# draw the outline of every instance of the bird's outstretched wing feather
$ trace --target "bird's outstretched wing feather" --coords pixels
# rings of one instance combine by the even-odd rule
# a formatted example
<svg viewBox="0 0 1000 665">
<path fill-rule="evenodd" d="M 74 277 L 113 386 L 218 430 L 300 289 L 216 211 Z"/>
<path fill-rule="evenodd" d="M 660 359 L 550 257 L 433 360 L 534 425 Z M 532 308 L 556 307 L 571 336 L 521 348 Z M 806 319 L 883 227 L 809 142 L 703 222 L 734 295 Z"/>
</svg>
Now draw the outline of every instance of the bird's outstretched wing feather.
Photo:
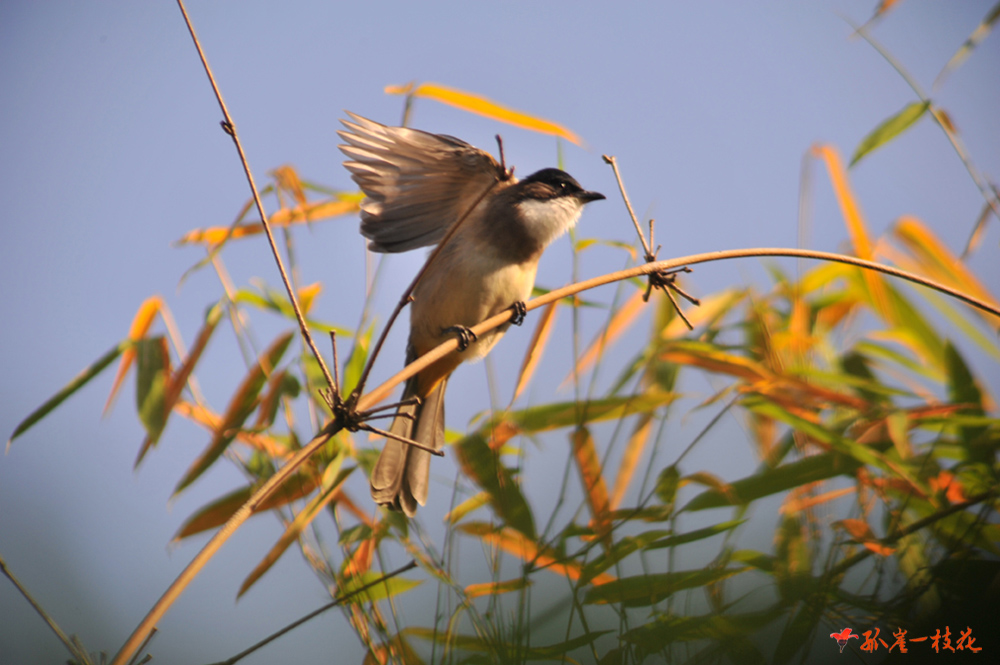
<svg viewBox="0 0 1000 665">
<path fill-rule="evenodd" d="M 361 234 L 370 240 L 369 249 L 379 252 L 400 252 L 438 243 L 452 224 L 456 222 L 495 181 L 504 179 L 504 171 L 491 155 L 456 138 L 403 127 L 389 127 L 349 112 L 350 120 L 341 120 L 346 129 L 337 132 L 346 143 L 338 146 L 349 159 L 343 163 L 366 196 L 361 206 Z"/>
</svg>

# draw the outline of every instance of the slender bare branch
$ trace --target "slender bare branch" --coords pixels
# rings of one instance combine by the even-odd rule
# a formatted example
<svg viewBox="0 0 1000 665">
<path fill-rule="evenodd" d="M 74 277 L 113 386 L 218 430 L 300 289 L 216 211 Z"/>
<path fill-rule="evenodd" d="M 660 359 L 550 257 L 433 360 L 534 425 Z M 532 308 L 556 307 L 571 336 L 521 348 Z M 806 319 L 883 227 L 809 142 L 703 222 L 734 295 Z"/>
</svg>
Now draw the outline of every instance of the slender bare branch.
<svg viewBox="0 0 1000 665">
<path fill-rule="evenodd" d="M 61 629 L 58 625 L 44 610 L 41 606 L 21 584 L 9 569 L 4 559 L 0 556 L 0 570 L 11 582 L 39 615 L 68 650 L 74 659 L 83 664 L 90 663 L 89 657 L 85 650 L 79 648 Z"/>
<path fill-rule="evenodd" d="M 294 629 L 319 615 L 372 588 L 416 567 L 417 563 L 411 559 L 411 562 L 336 599 L 313 611 L 279 630 L 235 656 L 214 665 L 233 665 L 240 660 Z"/>
<path fill-rule="evenodd" d="M 651 250 L 650 243 L 647 242 L 633 209 L 618 169 L 617 161 L 615 156 L 602 155 L 603 160 L 612 167 L 620 192 L 644 249 L 645 257 L 647 262 L 655 260 L 655 256 Z M 652 220 L 650 220 L 651 232 L 652 235 Z"/>
<path fill-rule="evenodd" d="M 271 229 L 267 216 L 233 120 L 229 113 L 208 62 L 182 0 L 176 0 L 189 31 L 224 117 L 222 124 L 224 131 L 232 137 L 242 165 L 269 244 L 283 283 L 287 293 L 304 339 L 318 362 L 326 380 L 332 390 L 335 383 L 327 367 L 312 338 L 286 270 Z"/>
</svg>

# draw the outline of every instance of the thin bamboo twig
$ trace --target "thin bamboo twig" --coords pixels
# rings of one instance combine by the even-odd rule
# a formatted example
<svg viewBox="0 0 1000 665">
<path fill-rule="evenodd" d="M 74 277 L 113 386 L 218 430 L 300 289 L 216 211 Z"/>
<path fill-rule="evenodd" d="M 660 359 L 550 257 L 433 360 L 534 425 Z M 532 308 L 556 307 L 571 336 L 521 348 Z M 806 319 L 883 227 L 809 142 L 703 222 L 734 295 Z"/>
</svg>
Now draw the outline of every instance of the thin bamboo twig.
<svg viewBox="0 0 1000 665">
<path fill-rule="evenodd" d="M 928 104 L 928 109 L 934 119 L 946 136 L 984 198 L 996 217 L 1000 220 L 1000 202 L 991 186 L 982 176 L 972 162 L 970 157 L 965 148 L 964 144 L 951 127 L 951 123 L 944 117 L 942 112 L 923 91 L 919 85 L 893 56 L 878 42 L 872 37 L 864 26 L 857 26 L 848 18 L 844 17 L 845 21 L 854 28 L 858 34 L 888 62 L 911 88 L 920 100 Z"/>
<path fill-rule="evenodd" d="M 739 258 L 778 256 L 834 261 L 880 272 L 916 283 L 949 295 L 1000 318 L 999 308 L 929 279 L 888 266 L 846 255 L 811 250 L 776 248 L 756 248 L 712 252 L 649 263 L 576 283 L 550 292 L 525 304 L 525 311 L 530 311 L 567 297 L 616 281 L 672 269 L 685 265 Z M 277 488 L 281 486 L 301 464 L 344 427 L 338 420 L 334 420 L 275 473 L 220 529 L 179 575 L 142 621 L 116 656 L 111 665 L 124 665 L 191 581 L 229 538 Z M 450 339 L 422 356 L 378 387 L 358 399 L 357 411 L 365 411 L 384 400 L 396 386 L 458 348 L 458 340 Z M 511 313 L 504 311 L 471 328 L 473 332 L 480 336 L 509 321 Z"/>
<path fill-rule="evenodd" d="M 337 598 L 284 627 L 240 653 L 224 661 L 219 662 L 213 665 L 233 665 L 240 660 L 301 625 L 332 608 L 337 606 L 377 585 L 382 584 L 392 578 L 417 567 L 416 561 L 411 559 L 411 562 L 368 583 L 357 589 Z"/>
<path fill-rule="evenodd" d="M 655 260 L 655 256 L 651 250 L 650 243 L 647 242 L 624 186 L 618 167 L 616 157 L 607 155 L 602 155 L 602 159 L 611 166 L 615 175 L 618 186 L 628 212 L 643 246 L 646 260 L 648 262 Z M 650 230 L 652 236 L 652 220 L 650 220 Z"/>
<path fill-rule="evenodd" d="M 63 644 L 74 658 L 85 664 L 90 663 L 89 657 L 85 650 L 79 649 L 75 643 L 64 633 L 58 625 L 45 611 L 13 574 L 9 569 L 4 559 L 0 556 L 0 572 L 7 577 Z"/>
<path fill-rule="evenodd" d="M 182 0 L 176 0 L 189 31 L 224 117 L 222 128 L 233 140 L 250 187 L 254 201 L 261 219 L 263 229 L 265 233 L 282 280 L 303 336 L 312 353 L 316 358 L 328 385 L 333 389 L 334 381 L 327 367 L 312 338 L 290 281 L 267 218 L 262 201 L 233 121 L 229 113 L 208 62 Z"/>
</svg>

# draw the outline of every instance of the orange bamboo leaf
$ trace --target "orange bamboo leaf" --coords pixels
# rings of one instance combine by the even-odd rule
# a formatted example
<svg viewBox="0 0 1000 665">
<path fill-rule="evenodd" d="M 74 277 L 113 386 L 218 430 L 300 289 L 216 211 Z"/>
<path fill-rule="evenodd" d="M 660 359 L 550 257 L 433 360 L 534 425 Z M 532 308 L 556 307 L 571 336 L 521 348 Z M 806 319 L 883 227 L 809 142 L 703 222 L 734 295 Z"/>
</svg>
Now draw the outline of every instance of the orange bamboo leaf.
<svg viewBox="0 0 1000 665">
<path fill-rule="evenodd" d="M 168 413 L 173 411 L 188 380 L 194 368 L 206 347 L 209 340 L 221 319 L 224 309 L 221 304 L 217 304 L 209 310 L 206 321 L 195 342 L 180 368 L 173 374 L 167 387 L 164 402 L 164 408 Z M 159 432 L 156 437 L 147 435 L 141 447 L 134 464 L 137 469 L 149 448 L 156 444 L 159 437 Z"/>
<path fill-rule="evenodd" d="M 961 503 L 968 500 L 962 484 L 950 471 L 942 470 L 937 476 L 930 479 L 929 484 L 932 490 L 936 492 L 944 491 L 947 499 L 951 504 Z"/>
<path fill-rule="evenodd" d="M 274 459 L 284 459 L 290 457 L 294 451 L 290 451 L 287 446 L 272 437 L 259 433 L 243 430 L 239 430 L 236 435 L 237 440 L 257 450 Z M 177 414 L 201 425 L 214 434 L 219 428 L 223 421 L 221 416 L 202 406 L 179 400 L 173 409 Z"/>
<path fill-rule="evenodd" d="M 283 165 L 270 172 L 280 190 L 287 192 L 292 195 L 298 206 L 305 206 L 307 202 L 302 184 L 297 172 L 291 165 Z"/>
<path fill-rule="evenodd" d="M 413 97 L 421 97 L 435 100 L 469 112 L 493 119 L 515 126 L 542 133 L 561 137 L 577 145 L 583 145 L 582 140 L 570 130 L 560 125 L 501 105 L 485 97 L 434 83 L 424 83 L 414 86 L 410 84 L 403 86 L 386 86 L 385 93 L 398 95 L 403 94 Z"/>
<path fill-rule="evenodd" d="M 128 335 L 129 341 L 135 341 L 144 337 L 149 330 L 155 317 L 166 305 L 159 296 L 152 296 L 143 301 L 132 321 Z M 108 414 L 127 373 L 136 357 L 136 351 L 133 345 L 124 350 L 121 356 L 117 372 L 108 398 L 103 411 L 104 416 Z"/>
<path fill-rule="evenodd" d="M 359 212 L 362 195 L 358 194 L 340 196 L 334 199 L 310 203 L 292 208 L 287 208 L 279 210 L 269 217 L 268 221 L 272 227 L 281 227 L 312 222 Z M 214 227 L 192 230 L 175 242 L 175 245 L 200 244 L 211 246 L 217 245 L 227 239 L 237 239 L 258 234 L 263 232 L 263 225 L 259 222 L 247 224 L 242 224 L 231 227 Z"/>
<path fill-rule="evenodd" d="M 536 543 L 512 528 L 497 528 L 484 523 L 467 523 L 457 527 L 470 535 L 476 536 L 486 544 L 499 548 L 519 558 L 523 561 L 533 563 L 536 567 L 546 569 L 575 581 L 579 579 L 582 573 L 582 567 L 574 562 L 560 561 L 560 557 L 546 548 L 540 549 Z M 616 580 L 614 576 L 608 573 L 601 573 L 591 580 L 592 585 L 600 585 Z"/>
<path fill-rule="evenodd" d="M 817 145 L 812 147 L 812 153 L 824 161 L 851 240 L 855 255 L 859 258 L 867 260 L 874 260 L 873 244 L 870 238 L 867 226 L 850 185 L 838 151 L 831 145 Z M 862 274 L 868 288 L 873 308 L 887 321 L 893 324 L 897 323 L 897 317 L 891 305 L 881 274 L 865 269 Z"/>
<path fill-rule="evenodd" d="M 712 372 L 726 374 L 739 378 L 751 383 L 773 378 L 772 374 L 762 365 L 750 359 L 721 351 L 714 347 L 710 347 L 699 343 L 677 343 L 670 346 L 660 354 L 661 360 L 682 364 L 695 366 Z"/>
<path fill-rule="evenodd" d="M 600 458 L 597 453 L 593 438 L 586 427 L 580 427 L 573 432 L 572 442 L 574 455 L 584 488 L 587 501 L 592 517 L 591 523 L 597 536 L 605 540 L 605 546 L 610 546 L 610 541 L 606 540 L 610 531 L 611 525 L 609 513 L 610 507 L 607 489 L 602 470 Z"/>
<path fill-rule="evenodd" d="M 510 403 L 516 401 L 530 381 L 541 358 L 554 325 L 557 303 L 553 302 L 545 307 L 542 312 L 523 360 L 514 394 Z"/>
<path fill-rule="evenodd" d="M 300 511 L 286 528 L 283 534 L 262 560 L 246 578 L 239 589 L 237 597 L 241 596 L 265 573 L 271 568 L 292 543 L 296 541 L 301 533 L 330 502 L 338 498 L 340 486 L 349 474 L 340 473 L 343 455 L 339 460 L 335 460 L 329 464 L 324 474 L 322 483 L 323 491 L 311 500 L 307 506 Z"/>
<path fill-rule="evenodd" d="M 642 310 L 645 303 L 642 290 L 636 290 L 633 294 L 611 318 L 604 329 L 595 338 L 577 361 L 573 370 L 563 381 L 560 387 L 561 388 L 574 381 L 602 356 L 606 348 L 610 347 L 633 322 Z"/>
<path fill-rule="evenodd" d="M 903 268 L 922 274 L 976 297 L 995 306 L 1000 306 L 995 296 L 975 276 L 959 258 L 953 254 L 937 235 L 917 218 L 910 216 L 903 216 L 895 224 L 892 233 L 908 250 L 915 260 L 907 261 L 901 257 L 894 257 Z M 981 314 L 996 326 L 1000 323 L 996 317 L 986 313 Z"/>
<path fill-rule="evenodd" d="M 639 420 L 630 438 L 623 454 L 615 480 L 611 497 L 609 501 L 609 510 L 616 510 L 620 505 L 647 444 L 653 421 L 651 413 L 640 414 Z"/>
<path fill-rule="evenodd" d="M 345 567 L 343 573 L 345 578 L 351 577 L 364 574 L 370 570 L 376 545 L 376 540 L 374 536 L 361 542 L 352 554 Z"/>
<path fill-rule="evenodd" d="M 488 595 L 490 596 L 519 590 L 531 584 L 530 580 L 526 578 L 515 578 L 510 580 L 494 582 L 471 584 L 465 587 L 465 594 L 470 599 Z"/>
<path fill-rule="evenodd" d="M 857 489 L 853 486 L 827 492 L 816 496 L 803 496 L 805 497 L 786 500 L 782 505 L 779 512 L 785 514 L 792 514 L 849 495 L 856 493 Z"/>
</svg>

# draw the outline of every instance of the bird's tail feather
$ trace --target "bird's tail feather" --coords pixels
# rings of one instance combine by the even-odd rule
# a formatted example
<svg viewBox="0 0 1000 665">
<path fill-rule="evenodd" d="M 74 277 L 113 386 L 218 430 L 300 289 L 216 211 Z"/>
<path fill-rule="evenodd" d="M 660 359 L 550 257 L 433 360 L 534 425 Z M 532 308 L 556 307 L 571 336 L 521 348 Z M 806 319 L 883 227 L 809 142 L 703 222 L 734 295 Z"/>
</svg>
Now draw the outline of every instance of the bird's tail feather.
<svg viewBox="0 0 1000 665">
<path fill-rule="evenodd" d="M 408 516 L 414 516 L 418 505 L 424 505 L 428 496 L 430 453 L 396 439 L 388 438 L 371 475 L 371 495 L 377 503 L 402 511 Z M 400 407 L 389 431 L 394 434 L 411 439 L 436 450 L 444 447 L 444 397 L 447 378 L 443 378 L 435 385 L 428 395 L 421 398 L 421 404 Z M 418 375 L 408 381 L 404 390 L 403 401 L 418 395 Z"/>
</svg>

